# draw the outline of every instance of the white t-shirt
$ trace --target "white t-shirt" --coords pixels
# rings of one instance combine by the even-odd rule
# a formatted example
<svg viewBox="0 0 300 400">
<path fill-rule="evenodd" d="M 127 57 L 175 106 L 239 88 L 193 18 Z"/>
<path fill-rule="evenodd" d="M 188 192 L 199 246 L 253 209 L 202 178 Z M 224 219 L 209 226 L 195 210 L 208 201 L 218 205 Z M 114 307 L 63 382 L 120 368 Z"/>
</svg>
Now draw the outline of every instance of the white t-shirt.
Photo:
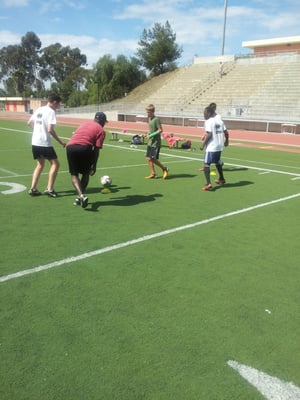
<svg viewBox="0 0 300 400">
<path fill-rule="evenodd" d="M 220 114 L 216 114 L 214 118 L 215 118 L 217 122 L 221 121 L 223 123 L 224 129 L 225 131 L 226 129 L 226 127 L 224 121 L 223 122 L 222 118 Z"/>
<path fill-rule="evenodd" d="M 56 125 L 56 115 L 54 110 L 47 105 L 38 108 L 31 117 L 29 121 L 34 123 L 32 138 L 32 145 L 46 147 L 51 147 L 52 145 L 51 135 L 48 129 L 50 125 Z"/>
<path fill-rule="evenodd" d="M 210 140 L 207 142 L 206 147 L 206 151 L 212 152 L 223 151 L 224 147 L 224 123 L 219 115 L 215 116 L 217 117 L 212 117 L 206 120 L 205 121 L 205 131 L 211 133 L 212 133 Z"/>
</svg>

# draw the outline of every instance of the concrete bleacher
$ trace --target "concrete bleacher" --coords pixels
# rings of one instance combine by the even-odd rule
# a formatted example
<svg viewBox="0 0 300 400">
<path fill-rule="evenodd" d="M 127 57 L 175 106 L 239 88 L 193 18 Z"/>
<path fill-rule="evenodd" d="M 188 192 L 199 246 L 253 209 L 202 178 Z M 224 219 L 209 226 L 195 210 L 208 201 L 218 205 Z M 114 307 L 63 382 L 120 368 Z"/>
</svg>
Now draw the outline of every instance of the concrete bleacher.
<svg viewBox="0 0 300 400">
<path fill-rule="evenodd" d="M 156 77 L 147 83 L 147 91 L 142 90 L 143 84 L 139 89 L 139 97 L 136 88 L 133 92 L 135 98 L 130 95 L 126 98 L 127 106 L 131 103 L 132 109 L 137 113 L 144 114 L 145 106 L 150 103 L 154 103 L 160 114 L 179 114 L 192 117 L 202 115 L 204 107 L 212 101 L 217 103 L 219 112 L 224 116 L 233 117 L 267 118 L 284 119 L 297 119 L 297 115 L 291 115 L 290 109 L 292 104 L 293 114 L 300 105 L 300 55 L 283 56 L 246 58 L 236 58 L 235 62 L 224 63 L 224 76 L 220 78 L 218 72 L 218 63 L 214 62 L 191 65 L 161 76 L 159 81 Z"/>
<path fill-rule="evenodd" d="M 155 105 L 157 114 L 169 125 L 200 126 L 203 122 L 203 108 L 212 102 L 216 102 L 218 111 L 226 121 L 227 125 L 234 129 L 238 128 L 279 132 L 285 129 L 280 126 L 285 124 L 297 125 L 296 131 L 300 134 L 300 54 L 296 54 L 253 57 L 251 55 L 236 57 L 224 63 L 224 74 L 221 79 L 218 70 L 219 60 L 199 63 L 179 68 L 174 71 L 163 74 L 146 82 L 135 89 L 125 97 L 105 105 L 97 105 L 97 109 L 104 109 L 108 114 L 110 119 L 132 122 L 146 122 L 146 115 L 145 108 L 150 102 Z M 84 112 L 81 110 L 74 110 L 73 112 Z"/>
<path fill-rule="evenodd" d="M 283 117 L 287 117 L 293 107 L 298 107 L 299 111 L 298 118 L 299 120 L 300 110 L 300 62 L 286 62 L 281 67 L 264 86 L 260 87 L 258 91 L 250 97 L 249 102 L 252 112 L 257 115 L 265 109 L 273 109 L 278 116 L 279 110 Z"/>
<path fill-rule="evenodd" d="M 160 109 L 164 109 L 173 105 L 178 105 L 181 109 L 189 104 L 198 94 L 206 91 L 210 87 L 215 84 L 219 77 L 218 68 L 218 64 L 214 62 L 215 63 L 201 64 L 196 64 L 186 67 L 179 68 L 175 74 L 170 77 L 156 90 L 153 89 L 141 102 L 142 109 L 149 103 L 160 104 Z"/>
<path fill-rule="evenodd" d="M 225 75 L 206 91 L 192 101 L 186 111 L 192 112 L 193 106 L 198 105 L 203 105 L 208 104 L 213 101 L 217 103 L 219 111 L 224 115 L 229 115 L 238 116 L 242 112 L 247 113 L 251 104 L 251 99 L 258 94 L 261 88 L 265 87 L 267 83 L 271 81 L 276 74 L 283 68 L 284 63 L 260 64 L 251 64 L 239 63 L 238 60 L 235 64 L 235 68 Z"/>
</svg>

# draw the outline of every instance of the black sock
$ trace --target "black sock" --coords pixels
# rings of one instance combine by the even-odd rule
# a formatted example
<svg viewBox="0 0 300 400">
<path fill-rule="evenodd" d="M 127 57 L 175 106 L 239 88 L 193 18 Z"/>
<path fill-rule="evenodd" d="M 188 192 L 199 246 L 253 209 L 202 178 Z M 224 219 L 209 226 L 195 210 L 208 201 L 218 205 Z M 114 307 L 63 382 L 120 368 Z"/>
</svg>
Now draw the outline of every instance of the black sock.
<svg viewBox="0 0 300 400">
<path fill-rule="evenodd" d="M 204 173 L 206 180 L 207 184 L 208 184 L 212 183 L 210 181 L 210 166 L 205 166 L 204 169 Z"/>
<path fill-rule="evenodd" d="M 218 164 L 216 164 L 216 168 L 219 174 L 219 180 L 224 180 L 223 171 L 222 165 Z"/>
</svg>

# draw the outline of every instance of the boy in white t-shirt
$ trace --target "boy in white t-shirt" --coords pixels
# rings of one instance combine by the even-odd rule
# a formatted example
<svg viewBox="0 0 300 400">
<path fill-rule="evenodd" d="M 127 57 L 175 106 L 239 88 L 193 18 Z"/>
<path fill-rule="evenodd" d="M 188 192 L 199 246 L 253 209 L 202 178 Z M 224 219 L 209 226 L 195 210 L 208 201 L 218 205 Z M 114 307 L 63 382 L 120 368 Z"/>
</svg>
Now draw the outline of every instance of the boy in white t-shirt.
<svg viewBox="0 0 300 400">
<path fill-rule="evenodd" d="M 37 185 L 41 174 L 44 168 L 46 158 L 50 163 L 50 168 L 48 178 L 48 183 L 45 192 L 49 197 L 57 197 L 57 194 L 54 190 L 54 184 L 60 165 L 55 151 L 52 145 L 52 137 L 65 148 L 66 144 L 60 139 L 55 131 L 56 119 L 55 111 L 60 105 L 61 97 L 54 93 L 49 95 L 47 105 L 38 108 L 32 115 L 27 123 L 33 130 L 32 137 L 32 150 L 33 158 L 38 162 L 33 172 L 31 187 L 28 194 L 32 196 L 38 196 L 42 194 L 37 190 Z"/>
</svg>

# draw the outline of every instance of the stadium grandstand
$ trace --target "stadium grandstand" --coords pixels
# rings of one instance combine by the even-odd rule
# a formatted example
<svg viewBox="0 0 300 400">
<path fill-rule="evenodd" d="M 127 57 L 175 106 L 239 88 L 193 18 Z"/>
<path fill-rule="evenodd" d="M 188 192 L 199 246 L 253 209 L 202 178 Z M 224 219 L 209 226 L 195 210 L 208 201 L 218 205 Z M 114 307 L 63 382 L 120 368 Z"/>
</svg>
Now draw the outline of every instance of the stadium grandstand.
<svg viewBox="0 0 300 400">
<path fill-rule="evenodd" d="M 199 117 L 201 121 L 204 107 L 212 101 L 217 103 L 219 112 L 226 121 L 228 126 L 243 126 L 250 129 L 267 130 L 272 123 L 272 131 L 281 131 L 281 125 L 288 124 L 292 126 L 300 123 L 300 36 L 284 38 L 243 42 L 242 46 L 252 50 L 251 54 L 228 56 L 195 58 L 193 64 L 153 79 L 142 87 L 136 88 L 130 95 L 123 99 L 122 107 L 126 110 L 127 117 L 131 114 L 143 114 L 146 104 L 154 103 L 160 115 L 174 119 L 181 117 L 185 120 L 196 121 Z M 223 63 L 223 76 L 219 74 L 219 62 Z"/>
<path fill-rule="evenodd" d="M 63 113 L 73 114 L 93 113 L 98 109 L 105 110 L 109 115 L 109 120 L 114 120 L 135 122 L 144 121 L 146 105 L 150 103 L 155 104 L 157 112 L 163 123 L 178 125 L 189 125 L 194 126 L 203 121 L 203 108 L 211 102 L 216 102 L 220 113 L 230 129 L 237 127 L 246 129 L 279 132 L 286 126 L 291 129 L 293 133 L 300 133 L 300 36 L 291 37 L 243 42 L 242 47 L 251 49 L 251 53 L 240 55 L 225 55 L 213 57 L 195 57 L 192 65 L 181 67 L 176 70 L 151 79 L 122 98 L 110 103 L 73 109 L 63 109 Z M 223 70 L 221 75 L 218 66 L 223 63 Z"/>
</svg>

